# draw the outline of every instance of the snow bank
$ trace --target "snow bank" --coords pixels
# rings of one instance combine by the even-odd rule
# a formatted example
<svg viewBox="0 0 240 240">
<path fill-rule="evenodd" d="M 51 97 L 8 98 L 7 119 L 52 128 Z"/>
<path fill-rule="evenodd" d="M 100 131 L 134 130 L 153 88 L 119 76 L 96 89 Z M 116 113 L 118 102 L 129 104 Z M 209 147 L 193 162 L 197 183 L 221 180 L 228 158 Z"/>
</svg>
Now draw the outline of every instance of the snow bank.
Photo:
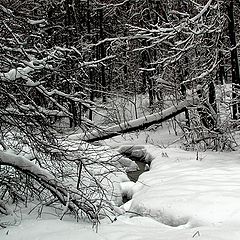
<svg viewBox="0 0 240 240">
<path fill-rule="evenodd" d="M 0 231 L 0 239 L 2 240 L 6 239 L 9 240 L 65 240 L 67 239 L 72 240 L 76 239 L 81 240 L 99 240 L 103 239 L 95 232 L 89 227 L 91 226 L 86 227 L 86 225 L 72 222 L 57 220 L 44 220 L 41 219 L 37 220 L 26 220 L 20 225 L 16 227 L 10 227 L 6 230 Z"/>
<path fill-rule="evenodd" d="M 191 240 L 195 239 L 206 240 L 240 240 L 240 232 L 238 227 L 234 226 L 222 227 L 223 226 L 202 227 L 191 229 L 174 228 L 164 225 L 149 218 L 145 217 L 133 217 L 131 218 L 124 216 L 117 221 L 110 225 L 104 225 L 100 226 L 99 234 L 107 240 Z"/>
<path fill-rule="evenodd" d="M 240 196 L 240 180 L 239 176 L 240 168 L 240 156 L 239 152 L 231 153 L 220 153 L 206 152 L 202 153 L 192 152 L 187 152 L 180 149 L 163 149 L 152 146 L 145 146 L 146 152 L 151 152 L 152 160 L 150 171 L 142 174 L 136 184 L 129 189 L 132 195 L 132 201 L 129 211 L 138 213 L 143 216 L 151 217 L 164 224 L 171 226 L 185 225 L 185 227 L 193 227 L 205 225 L 228 224 L 240 224 L 240 206 L 239 202 Z"/>
</svg>

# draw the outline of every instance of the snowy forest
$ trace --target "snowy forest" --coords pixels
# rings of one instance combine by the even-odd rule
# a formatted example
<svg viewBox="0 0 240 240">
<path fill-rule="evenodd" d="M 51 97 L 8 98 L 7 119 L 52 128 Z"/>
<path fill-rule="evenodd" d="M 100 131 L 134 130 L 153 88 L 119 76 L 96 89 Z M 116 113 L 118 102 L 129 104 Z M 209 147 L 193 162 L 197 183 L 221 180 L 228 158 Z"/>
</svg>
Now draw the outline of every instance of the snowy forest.
<svg viewBox="0 0 240 240">
<path fill-rule="evenodd" d="M 0 187 L 0 239 L 48 240 L 83 239 L 107 240 L 124 239 L 170 239 L 174 240 L 198 238 L 203 240 L 228 239 L 240 239 L 240 203 L 240 175 L 240 77 L 238 57 L 240 34 L 240 1 L 236 0 L 38 0 L 0 0 Z"/>
</svg>

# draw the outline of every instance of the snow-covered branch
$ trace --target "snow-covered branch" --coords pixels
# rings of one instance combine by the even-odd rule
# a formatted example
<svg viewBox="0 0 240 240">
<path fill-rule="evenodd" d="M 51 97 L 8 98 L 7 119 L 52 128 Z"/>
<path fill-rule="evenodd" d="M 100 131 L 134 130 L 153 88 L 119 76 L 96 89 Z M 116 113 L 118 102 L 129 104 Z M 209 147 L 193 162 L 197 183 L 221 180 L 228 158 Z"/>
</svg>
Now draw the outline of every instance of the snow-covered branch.
<svg viewBox="0 0 240 240">
<path fill-rule="evenodd" d="M 209 8 L 213 1 L 214 0 L 209 0 L 199 13 L 193 17 L 189 19 L 190 22 L 194 22 L 203 16 L 205 13 Z"/>
<path fill-rule="evenodd" d="M 8 152 L 0 151 L 0 165 L 10 166 L 30 176 L 36 180 L 40 184 L 50 191 L 64 206 L 68 206 L 69 210 L 73 211 L 76 214 L 78 214 L 78 211 L 81 210 L 86 213 L 87 216 L 92 220 L 96 218 L 96 213 L 95 206 L 86 199 L 84 195 L 78 190 L 72 187 L 66 186 L 59 180 L 54 177 L 49 171 L 40 167 L 33 162 L 29 160 L 23 156 L 13 154 Z"/>
</svg>

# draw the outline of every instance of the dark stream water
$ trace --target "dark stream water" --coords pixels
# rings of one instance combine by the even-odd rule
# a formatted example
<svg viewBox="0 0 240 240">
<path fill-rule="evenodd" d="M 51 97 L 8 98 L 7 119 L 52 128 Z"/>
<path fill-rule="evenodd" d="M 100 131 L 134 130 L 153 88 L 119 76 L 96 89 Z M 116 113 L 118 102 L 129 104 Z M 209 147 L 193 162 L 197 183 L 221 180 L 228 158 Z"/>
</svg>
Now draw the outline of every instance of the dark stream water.
<svg viewBox="0 0 240 240">
<path fill-rule="evenodd" d="M 130 159 L 135 162 L 138 166 L 138 170 L 132 171 L 127 172 L 127 175 L 130 180 L 130 181 L 137 182 L 140 175 L 146 171 L 150 170 L 149 169 L 149 166 L 146 160 L 146 155 L 144 151 L 132 151 L 135 149 L 131 148 L 130 148 L 120 153 L 124 156 Z M 122 197 L 123 203 L 125 203 L 131 199 L 127 198 L 130 196 L 127 196 L 123 195 Z"/>
<path fill-rule="evenodd" d="M 132 157 L 128 157 L 132 160 L 138 165 L 139 170 L 133 171 L 131 171 L 127 172 L 127 175 L 131 181 L 136 182 L 137 182 L 138 179 L 141 174 L 147 170 L 145 170 L 146 168 L 146 163 L 142 161 L 140 161 L 137 159 Z"/>
<path fill-rule="evenodd" d="M 138 166 L 139 169 L 135 171 L 131 171 L 127 172 L 127 175 L 130 180 L 134 182 L 138 182 L 137 181 L 139 177 L 143 172 L 148 171 L 147 169 L 146 171 L 146 166 L 147 164 L 142 160 L 144 159 L 139 160 L 139 158 L 131 157 L 133 156 L 128 156 L 128 158 L 129 158 L 135 162 Z M 122 197 L 123 203 L 125 203 L 130 200 L 127 196 L 123 195 Z"/>
</svg>

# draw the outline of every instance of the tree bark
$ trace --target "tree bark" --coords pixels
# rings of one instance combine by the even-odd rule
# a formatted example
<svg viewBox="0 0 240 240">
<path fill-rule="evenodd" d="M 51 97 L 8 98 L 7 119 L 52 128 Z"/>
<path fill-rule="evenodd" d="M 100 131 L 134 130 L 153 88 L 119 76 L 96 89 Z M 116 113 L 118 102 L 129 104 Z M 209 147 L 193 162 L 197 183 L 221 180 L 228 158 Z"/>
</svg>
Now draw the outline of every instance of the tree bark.
<svg viewBox="0 0 240 240">
<path fill-rule="evenodd" d="M 226 81 L 226 76 L 224 63 L 224 59 L 223 54 L 221 50 L 219 50 L 219 55 L 218 53 L 219 59 L 219 69 L 218 73 L 219 81 L 216 82 L 219 82 L 222 86 Z"/>
<path fill-rule="evenodd" d="M 103 103 L 106 103 L 107 101 L 106 95 L 107 85 L 106 81 L 105 66 L 103 63 L 101 66 L 101 75 L 102 91 L 102 99 Z M 99 17 L 100 33 L 100 40 L 102 40 L 104 39 L 103 26 L 103 9 L 99 9 Z M 100 52 L 101 58 L 102 58 L 106 57 L 106 53 L 104 43 L 101 43 L 100 48 Z"/>
<path fill-rule="evenodd" d="M 227 4 L 227 9 L 229 20 L 228 28 L 229 30 L 229 35 L 231 47 L 231 60 L 232 80 L 232 93 L 233 105 L 232 109 L 233 119 L 238 119 L 239 117 L 238 115 L 240 111 L 239 95 L 240 91 L 240 77 L 239 70 L 238 55 L 236 41 L 235 27 L 234 16 L 234 4 L 233 0 L 230 0 L 228 6 Z"/>
</svg>

